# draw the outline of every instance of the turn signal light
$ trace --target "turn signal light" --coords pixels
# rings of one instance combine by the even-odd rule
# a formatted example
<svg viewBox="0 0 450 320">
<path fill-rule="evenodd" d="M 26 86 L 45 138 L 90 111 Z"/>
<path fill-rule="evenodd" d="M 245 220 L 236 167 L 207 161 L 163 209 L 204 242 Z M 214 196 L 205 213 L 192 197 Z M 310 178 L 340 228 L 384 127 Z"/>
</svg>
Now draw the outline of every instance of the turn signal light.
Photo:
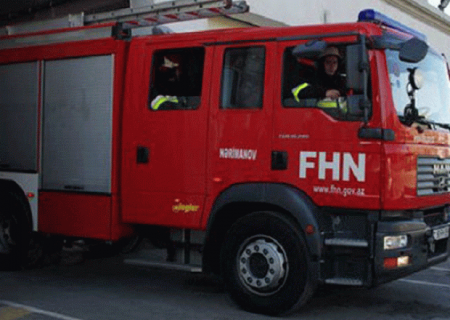
<svg viewBox="0 0 450 320">
<path fill-rule="evenodd" d="M 410 257 L 408 256 L 402 256 L 398 257 L 393 257 L 385 258 L 384 261 L 384 268 L 387 269 L 394 269 L 396 268 L 408 266 L 410 263 Z"/>
</svg>

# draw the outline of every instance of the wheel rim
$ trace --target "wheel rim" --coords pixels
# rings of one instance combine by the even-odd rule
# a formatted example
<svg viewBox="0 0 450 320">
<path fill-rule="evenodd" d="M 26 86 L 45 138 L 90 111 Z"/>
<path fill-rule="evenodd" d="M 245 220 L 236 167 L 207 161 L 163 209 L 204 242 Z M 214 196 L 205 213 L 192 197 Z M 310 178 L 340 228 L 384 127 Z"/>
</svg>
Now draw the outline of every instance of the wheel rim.
<svg viewBox="0 0 450 320">
<path fill-rule="evenodd" d="M 289 266 L 286 253 L 282 245 L 277 241 L 271 237 L 264 235 L 258 235 L 247 239 L 240 248 L 237 260 L 238 273 L 242 284 L 250 291 L 258 295 L 265 296 L 273 294 L 279 290 L 285 283 L 289 270 Z"/>
</svg>

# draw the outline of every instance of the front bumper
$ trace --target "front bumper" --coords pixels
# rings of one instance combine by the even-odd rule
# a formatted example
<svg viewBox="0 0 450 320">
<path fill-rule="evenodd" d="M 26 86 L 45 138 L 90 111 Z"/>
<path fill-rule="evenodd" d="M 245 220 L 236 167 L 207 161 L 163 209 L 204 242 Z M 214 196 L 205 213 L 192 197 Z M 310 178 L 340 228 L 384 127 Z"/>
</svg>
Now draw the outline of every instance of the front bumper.
<svg viewBox="0 0 450 320">
<path fill-rule="evenodd" d="M 391 222 L 379 221 L 375 240 L 374 285 L 376 285 L 397 279 L 426 268 L 430 266 L 444 261 L 449 257 L 450 251 L 450 238 L 447 236 L 442 238 L 445 234 L 446 228 L 450 228 L 450 222 L 433 226 L 428 226 L 424 221 L 419 220 L 407 221 Z M 384 237 L 389 236 L 399 236 L 402 235 L 408 235 L 408 244 L 405 248 L 386 250 L 384 248 Z M 390 266 L 385 262 L 399 257 L 407 257 L 408 264 L 396 267 Z"/>
</svg>

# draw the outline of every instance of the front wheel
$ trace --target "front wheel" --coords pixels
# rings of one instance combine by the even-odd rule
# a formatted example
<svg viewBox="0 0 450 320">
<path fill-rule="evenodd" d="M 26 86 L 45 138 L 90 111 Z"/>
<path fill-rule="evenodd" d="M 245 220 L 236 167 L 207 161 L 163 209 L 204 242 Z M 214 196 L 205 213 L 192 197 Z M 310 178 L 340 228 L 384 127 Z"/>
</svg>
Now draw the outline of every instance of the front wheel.
<svg viewBox="0 0 450 320">
<path fill-rule="evenodd" d="M 222 274 L 227 288 L 233 300 L 244 309 L 249 311 L 271 315 L 279 315 L 294 311 L 304 304 L 313 295 L 315 284 L 311 275 L 309 254 L 302 236 L 292 221 L 276 213 L 270 212 L 256 212 L 243 217 L 236 221 L 227 234 L 222 250 L 221 257 Z"/>
</svg>

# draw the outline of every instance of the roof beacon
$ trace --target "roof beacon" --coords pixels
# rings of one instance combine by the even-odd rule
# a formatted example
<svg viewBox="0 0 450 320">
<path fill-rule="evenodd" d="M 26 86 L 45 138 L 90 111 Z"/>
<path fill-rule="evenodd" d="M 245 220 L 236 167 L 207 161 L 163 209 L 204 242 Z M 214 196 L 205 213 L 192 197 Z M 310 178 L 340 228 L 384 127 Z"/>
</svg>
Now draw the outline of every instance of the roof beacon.
<svg viewBox="0 0 450 320">
<path fill-rule="evenodd" d="M 379 12 L 372 9 L 367 9 L 360 12 L 358 18 L 358 22 L 372 22 L 379 23 L 385 26 L 413 35 L 421 40 L 426 41 L 427 39 L 426 35 L 399 22 Z"/>
</svg>

